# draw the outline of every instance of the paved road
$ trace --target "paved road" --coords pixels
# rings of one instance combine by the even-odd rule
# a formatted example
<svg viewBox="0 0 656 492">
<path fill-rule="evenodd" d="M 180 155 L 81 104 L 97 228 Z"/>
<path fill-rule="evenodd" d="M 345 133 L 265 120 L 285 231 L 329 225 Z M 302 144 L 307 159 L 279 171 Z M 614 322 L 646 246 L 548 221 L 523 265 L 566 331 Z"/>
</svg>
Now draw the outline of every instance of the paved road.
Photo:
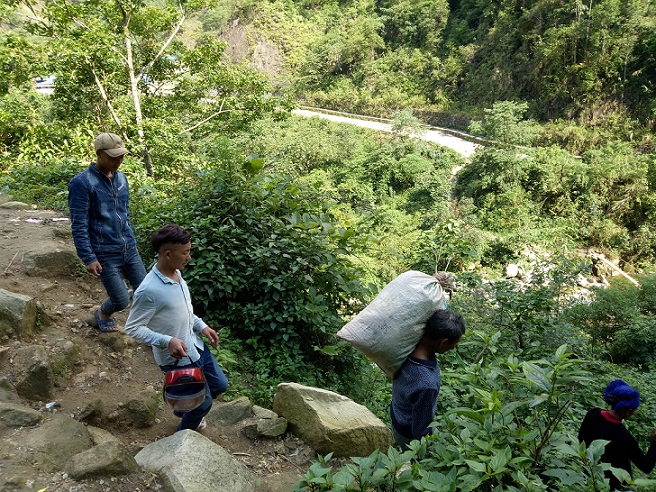
<svg viewBox="0 0 656 492">
<path fill-rule="evenodd" d="M 467 158 L 471 157 L 481 145 L 460 138 L 437 130 L 430 130 L 420 136 L 414 136 L 426 141 L 434 142 L 438 144 L 449 148 L 459 153 Z M 362 120 L 354 118 L 305 110 L 299 109 L 292 111 L 296 114 L 308 117 L 316 116 L 337 122 L 351 124 L 376 130 L 382 131 L 391 132 L 391 124 L 367 120 Z"/>
</svg>

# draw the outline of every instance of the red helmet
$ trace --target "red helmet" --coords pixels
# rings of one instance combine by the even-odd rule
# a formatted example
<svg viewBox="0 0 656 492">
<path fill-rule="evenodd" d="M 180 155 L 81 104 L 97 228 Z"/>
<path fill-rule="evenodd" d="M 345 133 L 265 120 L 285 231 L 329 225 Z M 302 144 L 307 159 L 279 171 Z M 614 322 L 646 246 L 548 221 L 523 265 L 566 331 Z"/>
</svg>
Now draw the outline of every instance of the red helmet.
<svg viewBox="0 0 656 492">
<path fill-rule="evenodd" d="M 204 375 L 202 369 L 197 367 L 193 368 L 174 369 L 166 373 L 163 391 L 164 400 L 173 407 L 173 411 L 185 413 L 198 407 L 206 399 L 206 388 Z"/>
</svg>

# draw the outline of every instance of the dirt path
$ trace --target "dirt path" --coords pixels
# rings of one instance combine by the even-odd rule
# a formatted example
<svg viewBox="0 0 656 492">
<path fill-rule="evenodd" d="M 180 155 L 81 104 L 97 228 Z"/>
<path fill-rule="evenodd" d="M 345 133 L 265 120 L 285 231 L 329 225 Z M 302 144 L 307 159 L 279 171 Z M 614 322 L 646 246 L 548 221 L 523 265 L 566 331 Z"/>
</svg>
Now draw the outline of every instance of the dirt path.
<svg viewBox="0 0 656 492">
<path fill-rule="evenodd" d="M 470 141 L 432 127 L 421 135 L 414 136 L 425 141 L 434 142 L 451 149 L 457 152 L 466 158 L 469 159 L 482 145 Z M 318 117 L 341 123 L 345 123 L 381 131 L 392 132 L 392 125 L 387 123 L 333 114 L 298 109 L 293 111 L 295 114 L 307 117 Z"/>
<path fill-rule="evenodd" d="M 93 311 L 104 297 L 105 293 L 100 283 L 81 269 L 78 275 L 56 278 L 31 277 L 25 274 L 23 262 L 25 253 L 37 248 L 72 247 L 69 222 L 62 213 L 42 210 L 17 210 L 0 207 L 0 288 L 36 298 L 42 309 L 43 319 L 38 333 L 29 339 L 19 340 L 0 340 L 0 350 L 9 351 L 18 346 L 32 344 L 50 346 L 71 341 L 79 345 L 86 363 L 62 385 L 56 388 L 54 398 L 57 410 L 73 416 L 93 400 L 100 399 L 106 409 L 114 408 L 119 401 L 127 401 L 150 386 L 161 390 L 162 374 L 154 362 L 149 348 L 138 344 L 124 334 L 102 334 L 90 325 Z M 282 443 L 280 439 L 262 440 L 250 440 L 241 435 L 238 428 L 208 428 L 203 434 L 230 452 L 248 466 L 260 481 L 259 492 L 288 492 L 293 490 L 307 464 L 299 465 L 280 452 Z M 173 433 L 178 421 L 167 407 L 162 406 L 157 415 L 157 422 L 153 427 L 142 429 L 130 428 L 112 429 L 112 433 L 135 452 L 145 445 Z M 125 484 L 113 481 L 111 491 L 132 492 L 139 489 L 134 480 L 153 481 L 151 476 L 126 479 Z M 127 316 L 126 312 L 115 315 L 119 326 L 123 326 Z M 58 490 L 82 490 L 64 487 L 53 478 Z M 97 490 L 89 485 L 84 490 Z"/>
</svg>

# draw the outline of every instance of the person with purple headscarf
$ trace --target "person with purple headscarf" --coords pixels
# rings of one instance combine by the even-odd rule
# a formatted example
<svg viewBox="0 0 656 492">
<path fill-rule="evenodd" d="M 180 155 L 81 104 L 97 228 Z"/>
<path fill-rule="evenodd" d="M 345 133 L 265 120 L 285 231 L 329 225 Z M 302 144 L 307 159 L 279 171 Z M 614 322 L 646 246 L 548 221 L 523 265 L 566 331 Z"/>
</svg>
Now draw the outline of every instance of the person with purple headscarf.
<svg viewBox="0 0 656 492">
<path fill-rule="evenodd" d="M 608 463 L 613 467 L 626 470 L 632 476 L 632 462 L 643 472 L 649 474 L 656 465 L 656 428 L 651 430 L 651 443 L 646 456 L 642 451 L 634 437 L 623 424 L 623 420 L 632 416 L 640 404 L 640 393 L 623 381 L 618 379 L 611 382 L 605 389 L 603 399 L 611 407 L 607 410 L 595 408 L 588 411 L 580 427 L 578 438 L 588 446 L 595 440 L 601 439 L 609 441 L 601 458 L 601 462 Z M 608 470 L 605 474 L 610 481 L 610 490 L 623 490 L 622 483 Z"/>
</svg>

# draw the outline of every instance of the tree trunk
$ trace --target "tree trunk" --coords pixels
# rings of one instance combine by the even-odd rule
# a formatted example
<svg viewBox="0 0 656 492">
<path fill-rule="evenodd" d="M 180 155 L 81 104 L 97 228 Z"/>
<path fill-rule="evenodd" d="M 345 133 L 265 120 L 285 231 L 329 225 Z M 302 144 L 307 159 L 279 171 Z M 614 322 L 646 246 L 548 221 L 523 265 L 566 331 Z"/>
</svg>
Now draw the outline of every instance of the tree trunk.
<svg viewBox="0 0 656 492">
<path fill-rule="evenodd" d="M 143 164 L 148 176 L 152 176 L 154 171 L 151 156 L 147 145 L 143 128 L 143 117 L 140 102 L 140 94 L 138 88 L 138 80 L 135 74 L 134 68 L 132 48 L 129 27 L 129 17 L 124 17 L 124 37 L 125 41 L 128 73 L 130 81 L 130 89 L 133 101 L 135 113 L 135 121 L 139 143 L 140 143 L 143 150 L 142 152 Z"/>
</svg>

